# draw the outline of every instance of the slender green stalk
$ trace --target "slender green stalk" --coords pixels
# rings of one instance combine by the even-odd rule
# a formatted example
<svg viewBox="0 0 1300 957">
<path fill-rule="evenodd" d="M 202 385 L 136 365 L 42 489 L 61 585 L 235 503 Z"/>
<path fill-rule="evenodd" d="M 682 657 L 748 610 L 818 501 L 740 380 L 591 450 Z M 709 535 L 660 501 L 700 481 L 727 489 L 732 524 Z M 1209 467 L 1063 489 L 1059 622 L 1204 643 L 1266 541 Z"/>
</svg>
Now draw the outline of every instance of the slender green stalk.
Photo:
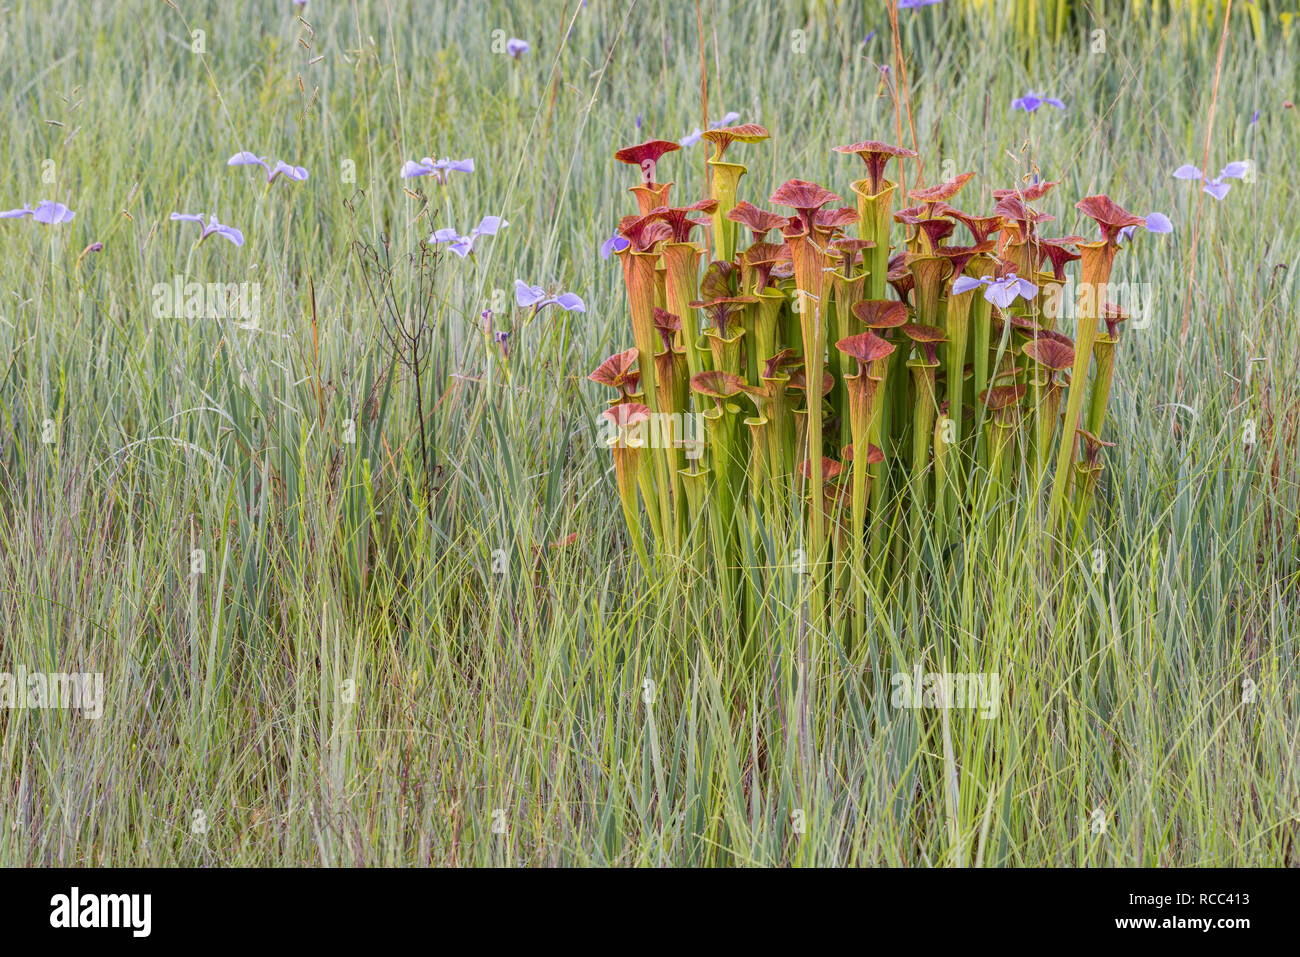
<svg viewBox="0 0 1300 957">
<path fill-rule="evenodd" d="M 610 447 L 613 452 L 616 478 L 623 515 L 633 547 L 643 567 L 649 571 L 651 566 L 642 531 L 640 514 L 637 508 L 637 488 L 642 473 L 641 450 L 628 446 L 625 430 L 610 437 Z M 653 496 L 646 502 L 653 503 Z"/>
<path fill-rule="evenodd" d="M 864 179 L 853 182 L 850 186 L 856 198 L 859 215 L 858 227 L 860 238 L 875 243 L 874 247 L 864 251 L 865 270 L 867 278 L 865 298 L 879 300 L 886 298 L 886 280 L 890 250 L 889 239 L 892 222 L 892 207 L 896 184 L 885 180 L 878 191 L 871 193 L 869 181 Z"/>
<path fill-rule="evenodd" d="M 1034 408 L 1034 424 L 1035 428 L 1034 459 L 1035 464 L 1034 489 L 1040 489 L 1044 480 L 1051 452 L 1052 444 L 1060 414 L 1060 407 L 1063 389 L 1059 384 L 1049 381 L 1046 385 L 1039 388 L 1037 402 Z"/>
<path fill-rule="evenodd" d="M 926 479 L 931 457 L 932 442 L 928 438 L 933 435 L 937 403 L 935 372 L 937 365 L 922 357 L 907 362 L 914 385 L 915 401 L 913 408 L 913 437 L 909 484 L 909 539 L 911 550 L 911 566 L 914 574 L 921 556 L 922 524 L 930 508 Z"/>
<path fill-rule="evenodd" d="M 949 301 L 944 295 L 945 286 L 952 273 L 952 262 L 945 257 L 930 255 L 909 256 L 907 264 L 916 281 L 915 289 L 917 322 L 943 329 L 947 338 L 939 346 L 939 355 L 946 371 L 944 396 L 940 396 L 947 406 L 945 416 L 953 422 L 952 426 L 940 428 L 935 434 L 952 446 L 945 454 L 945 478 L 943 494 L 936 498 L 936 510 L 943 513 L 945 526 L 951 531 L 956 526 L 960 488 L 961 469 L 959 436 L 962 423 L 962 398 L 964 386 L 964 363 L 966 344 L 966 315 L 955 315 L 961 310 L 949 308 Z"/>
<path fill-rule="evenodd" d="M 709 158 L 708 163 L 711 172 L 710 187 L 710 197 L 717 200 L 718 206 L 712 215 L 714 248 L 712 253 L 715 259 L 730 260 L 736 255 L 736 235 L 739 224 L 726 218 L 727 214 L 735 207 L 737 190 L 740 178 L 747 173 L 747 168 L 743 165 Z"/>
<path fill-rule="evenodd" d="M 807 393 L 807 459 L 812 465 L 809 482 L 809 497 L 813 505 L 809 510 L 809 540 L 812 581 L 810 614 L 819 627 L 824 619 L 825 605 L 822 583 L 823 563 L 826 559 L 826 531 L 821 504 L 823 500 L 823 474 L 817 464 L 821 462 L 823 441 L 822 400 L 823 364 L 826 351 L 825 298 L 827 256 L 822 240 L 801 232 L 787 237 L 791 247 L 797 286 L 797 298 L 804 352 Z"/>
<path fill-rule="evenodd" d="M 1048 511 L 1048 530 L 1059 529 L 1067 491 L 1073 471 L 1076 441 L 1088 378 L 1088 368 L 1096 335 L 1101 305 L 1095 296 L 1083 296 L 1075 344 L 1075 362 L 1071 375 L 1065 414 Z M 1080 243 L 1082 280 L 1086 288 L 1101 289 L 1108 282 L 1117 247 L 1113 242 Z"/>
<path fill-rule="evenodd" d="M 633 333 L 638 353 L 638 366 L 642 379 L 641 383 L 647 405 L 652 416 L 659 413 L 658 391 L 655 385 L 655 343 L 658 336 L 653 324 L 657 281 L 656 268 L 658 254 L 638 252 L 629 249 L 620 254 L 631 312 Z M 675 465 L 669 454 L 670 450 L 661 450 L 659 454 L 653 455 L 654 491 L 658 496 L 653 523 L 658 541 L 667 542 L 675 525 L 671 520 L 669 469 L 675 470 Z"/>
<path fill-rule="evenodd" d="M 697 349 L 697 341 L 700 325 L 697 312 L 689 303 L 697 300 L 698 273 L 702 250 L 694 243 L 664 243 L 661 247 L 665 269 L 665 309 L 680 319 L 681 328 L 677 335 L 677 344 L 686 355 L 689 375 L 693 376 L 705 370 Z"/>
<path fill-rule="evenodd" d="M 1115 359 L 1115 350 L 1118 340 L 1103 333 L 1098 335 L 1094 343 L 1093 354 L 1096 366 L 1093 388 L 1089 398 L 1089 405 L 1086 421 L 1087 430 L 1097 436 L 1102 436 L 1113 376 Z"/>
</svg>

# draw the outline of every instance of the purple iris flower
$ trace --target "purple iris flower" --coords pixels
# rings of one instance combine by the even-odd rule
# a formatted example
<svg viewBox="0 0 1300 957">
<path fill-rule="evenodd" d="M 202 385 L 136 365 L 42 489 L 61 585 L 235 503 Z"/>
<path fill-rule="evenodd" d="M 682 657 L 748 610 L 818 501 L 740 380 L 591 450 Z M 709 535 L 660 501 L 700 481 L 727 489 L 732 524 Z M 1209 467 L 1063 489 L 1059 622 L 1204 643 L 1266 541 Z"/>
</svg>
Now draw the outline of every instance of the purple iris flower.
<svg viewBox="0 0 1300 957">
<path fill-rule="evenodd" d="M 1260 118 L 1262 110 L 1256 109 L 1253 113 L 1248 125 L 1255 125 Z"/>
<path fill-rule="evenodd" d="M 283 174 L 289 179 L 297 181 L 305 181 L 309 175 L 306 168 L 294 166 L 277 159 L 273 168 L 269 163 L 269 158 L 257 156 L 249 151 L 240 151 L 231 157 L 227 162 L 227 166 L 238 166 L 257 165 L 262 167 L 267 173 L 267 180 L 268 184 L 274 181 L 279 175 Z"/>
<path fill-rule="evenodd" d="M 401 178 L 410 178 L 434 174 L 440 185 L 446 185 L 448 171 L 470 173 L 475 171 L 474 159 L 470 158 L 462 160 L 453 160 L 445 158 L 435 161 L 427 156 L 418 162 L 410 161 L 404 162 L 401 172 Z"/>
<path fill-rule="evenodd" d="M 868 32 L 868 33 L 862 42 L 861 46 L 865 46 L 869 44 L 876 34 L 877 30 L 873 29 Z"/>
<path fill-rule="evenodd" d="M 206 224 L 202 215 L 173 213 L 168 217 L 173 221 L 193 222 L 201 224 L 202 230 L 197 244 L 202 242 L 212 235 L 220 235 L 238 247 L 244 245 L 244 234 L 235 227 L 221 224 L 217 219 L 215 214 L 211 214 Z"/>
<path fill-rule="evenodd" d="M 1241 179 L 1245 177 L 1251 167 L 1249 161 L 1233 161 L 1221 169 L 1217 178 L 1208 179 L 1199 167 L 1189 164 L 1185 164 L 1176 169 L 1172 174 L 1175 178 L 1200 181 L 1203 185 L 1203 190 L 1217 200 L 1222 200 L 1230 190 L 1231 185 L 1222 181 L 1230 178 Z"/>
<path fill-rule="evenodd" d="M 522 55 L 528 53 L 531 48 L 530 44 L 524 40 L 516 38 L 510 38 L 506 44 L 506 51 L 512 58 L 517 59 Z"/>
<path fill-rule="evenodd" d="M 585 304 L 581 298 L 571 292 L 561 293 L 555 296 L 548 296 L 545 290 L 539 286 L 531 286 L 516 278 L 515 285 L 515 296 L 518 306 L 522 308 L 533 307 L 534 314 L 546 306 L 553 304 L 558 306 L 566 311 L 585 313 Z"/>
<path fill-rule="evenodd" d="M 601 244 L 599 248 L 600 255 L 602 259 L 609 259 L 612 254 L 621 252 L 629 247 L 630 241 L 625 237 L 615 234 L 610 237 Z"/>
<path fill-rule="evenodd" d="M 103 251 L 103 243 L 100 241 L 94 241 L 87 245 L 78 256 L 76 261 L 78 266 L 86 256 L 92 253 L 98 253 Z"/>
<path fill-rule="evenodd" d="M 23 218 L 29 216 L 36 222 L 46 225 L 54 225 L 69 222 L 77 215 L 63 204 L 46 200 L 40 200 L 34 209 L 27 204 L 20 208 L 0 212 L 0 218 Z"/>
<path fill-rule="evenodd" d="M 463 258 L 474 253 L 475 240 L 482 235 L 494 235 L 502 228 L 510 224 L 499 216 L 488 215 L 482 218 L 477 226 L 467 235 L 460 234 L 453 228 L 447 227 L 435 231 L 428 240 L 432 244 L 448 243 L 450 251 Z"/>
<path fill-rule="evenodd" d="M 958 294 L 977 289 L 982 285 L 986 286 L 983 293 L 985 299 L 1001 308 L 1008 308 L 1018 297 L 1030 300 L 1037 294 L 1038 287 L 1027 280 L 1020 278 L 1013 272 L 999 279 L 988 277 L 979 278 L 961 275 L 953 284 L 952 289 L 953 293 Z"/>
<path fill-rule="evenodd" d="M 1157 212 L 1152 212 L 1147 215 L 1144 227 L 1148 232 L 1160 234 L 1167 234 L 1173 231 L 1172 221 L 1164 214 Z M 1130 226 L 1120 229 L 1119 236 L 1127 241 L 1135 235 L 1136 226 Z"/>
<path fill-rule="evenodd" d="M 943 0 L 899 0 L 898 9 L 914 9 L 936 4 Z"/>
<path fill-rule="evenodd" d="M 1061 110 L 1065 110 L 1065 104 L 1060 99 L 1053 97 L 1043 97 L 1031 90 L 1026 95 L 1013 100 L 1011 106 L 1013 111 L 1022 110 L 1028 113 L 1034 113 L 1042 104 L 1051 105 Z"/>
<path fill-rule="evenodd" d="M 738 122 L 740 118 L 740 113 L 733 111 L 729 111 L 720 120 L 710 123 L 709 128 L 716 129 L 732 125 Z M 692 132 L 678 141 L 679 145 L 684 148 L 696 145 L 702 138 L 702 130 L 697 126 Z"/>
</svg>

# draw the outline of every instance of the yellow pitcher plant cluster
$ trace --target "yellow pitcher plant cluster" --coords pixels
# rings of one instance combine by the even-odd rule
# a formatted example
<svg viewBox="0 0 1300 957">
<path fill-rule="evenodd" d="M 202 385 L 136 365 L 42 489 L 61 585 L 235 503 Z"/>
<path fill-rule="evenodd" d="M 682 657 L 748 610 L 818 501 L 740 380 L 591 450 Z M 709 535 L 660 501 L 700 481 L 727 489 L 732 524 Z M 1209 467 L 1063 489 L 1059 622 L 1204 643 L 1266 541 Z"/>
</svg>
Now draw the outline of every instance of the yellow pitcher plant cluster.
<svg viewBox="0 0 1300 957">
<path fill-rule="evenodd" d="M 1089 196 L 1076 207 L 1100 226 L 1099 239 L 1040 237 L 1038 225 L 1051 219 L 1033 206 L 1057 184 L 1043 182 L 995 192 L 992 212 L 975 216 L 952 205 L 973 173 L 904 193 L 889 168 L 917 157 L 911 150 L 874 141 L 834 147 L 866 174 L 849 185 L 850 201 L 815 183 L 792 179 L 778 187 L 761 207 L 736 197 L 747 169 L 728 154 L 733 146 L 766 141 L 768 130 L 748 124 L 709 130 L 709 196 L 674 206 L 660 167 L 679 144 L 652 140 L 615 153 L 640 174 L 632 191 L 640 211 L 621 220 L 617 235 L 635 345 L 605 360 L 590 377 L 616 391 L 604 415 L 622 506 L 634 547 L 646 564 L 663 555 L 679 555 L 721 579 L 740 605 L 763 593 L 757 556 L 763 542 L 788 543 L 816 614 L 851 608 L 856 633 L 863 627 L 866 589 L 886 586 L 927 548 L 945 547 L 973 517 L 992 521 L 1000 503 L 1014 499 L 1039 501 L 1045 529 L 1058 532 L 1085 519 L 1101 472 L 1106 410 L 1123 311 L 1102 299 L 1080 296 L 1074 339 L 1058 328 L 1069 267 L 1079 262 L 1079 289 L 1104 289 L 1120 242 L 1140 226 L 1162 232 L 1163 216 L 1135 217 L 1104 196 Z"/>
</svg>

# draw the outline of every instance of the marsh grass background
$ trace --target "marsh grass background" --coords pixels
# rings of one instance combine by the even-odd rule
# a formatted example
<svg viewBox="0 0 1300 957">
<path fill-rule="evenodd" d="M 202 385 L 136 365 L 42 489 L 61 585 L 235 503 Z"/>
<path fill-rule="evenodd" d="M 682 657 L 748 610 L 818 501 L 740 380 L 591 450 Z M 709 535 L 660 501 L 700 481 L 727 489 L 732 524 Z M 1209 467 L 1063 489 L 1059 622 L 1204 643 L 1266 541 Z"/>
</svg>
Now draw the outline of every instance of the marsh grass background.
<svg viewBox="0 0 1300 957">
<path fill-rule="evenodd" d="M 872 639 L 847 657 L 836 638 L 799 629 L 797 582 L 769 598 L 780 627 L 757 637 L 758 665 L 743 665 L 734 628 L 705 580 L 643 570 L 632 557 L 596 418 L 605 398 L 586 373 L 629 341 L 619 267 L 595 254 L 631 201 L 613 149 L 653 135 L 675 140 L 702 124 L 696 10 L 687 3 L 310 2 L 302 25 L 287 2 L 13 2 L 0 15 L 0 195 L 8 206 L 56 198 L 78 212 L 70 226 L 0 225 L 0 670 L 104 671 L 109 695 L 101 721 L 52 710 L 0 711 L 0 860 L 7 864 L 486 864 L 1293 865 L 1300 861 L 1297 539 L 1297 110 L 1297 47 L 1272 8 L 1235 15 L 1219 86 L 1210 165 L 1252 158 L 1259 176 L 1201 211 L 1198 254 L 1189 258 L 1198 193 L 1168 172 L 1201 159 L 1219 34 L 1208 13 L 1086 4 L 1072 15 L 1105 34 L 1105 53 L 1091 53 L 1083 35 L 1025 32 L 1008 4 L 947 4 L 899 14 L 925 180 L 971 168 L 984 199 L 1035 171 L 1062 182 L 1046 204 L 1063 232 L 1078 231 L 1072 201 L 1094 191 L 1174 219 L 1168 243 L 1146 236 L 1119 259 L 1124 278 L 1149 282 L 1156 298 L 1151 327 L 1127 332 L 1118 354 L 1108 466 L 1092 529 L 1053 563 L 1040 562 L 1026 503 L 1001 503 L 1002 530 L 971 522 L 958 551 L 924 555 L 913 587 L 872 600 Z M 733 109 L 773 130 L 771 143 L 749 148 L 741 195 L 758 203 L 791 174 L 843 191 L 857 170 L 828 150 L 838 142 L 896 138 L 884 4 L 702 3 L 711 119 Z M 488 212 L 511 222 L 473 261 L 440 261 L 435 366 L 422 384 L 437 473 L 432 495 L 420 494 L 413 378 L 392 375 L 350 245 L 390 235 L 396 256 L 443 224 L 466 230 Z M 154 320 L 150 288 L 179 273 L 197 282 L 262 282 L 262 318 L 252 330 L 224 320 Z M 922 670 L 1000 673 L 999 715 L 891 707 L 890 674 Z M 581 293 L 586 315 L 547 314 L 526 326 L 503 305 L 515 277 Z M 309 182 L 266 185 L 223 162 L 244 147 L 308 167 Z M 396 175 L 405 158 L 474 156 L 479 170 L 441 187 Z M 169 212 L 214 212 L 249 236 L 241 249 L 166 220 Z M 665 159 L 679 199 L 703 193 L 703 145 Z M 508 365 L 484 341 L 478 317 L 497 292 L 497 325 L 514 324 Z M 1009 113 L 1010 101 L 1031 87 L 1066 99 L 1068 112 Z M 491 52 L 496 29 L 534 45 L 520 61 Z M 762 562 L 786 563 L 789 544 L 773 540 Z M 192 53 L 190 29 L 205 30 L 206 53 Z"/>
</svg>

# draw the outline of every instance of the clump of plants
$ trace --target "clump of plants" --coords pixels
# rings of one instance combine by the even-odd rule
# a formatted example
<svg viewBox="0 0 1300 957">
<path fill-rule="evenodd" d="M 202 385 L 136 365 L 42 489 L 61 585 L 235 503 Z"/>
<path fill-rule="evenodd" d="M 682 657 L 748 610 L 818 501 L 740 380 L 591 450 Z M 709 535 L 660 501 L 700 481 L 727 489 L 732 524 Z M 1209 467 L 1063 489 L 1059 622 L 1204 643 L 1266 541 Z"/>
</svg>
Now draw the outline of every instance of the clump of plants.
<svg viewBox="0 0 1300 957">
<path fill-rule="evenodd" d="M 1102 472 L 1107 406 L 1124 313 L 1090 291 L 1105 290 L 1117 252 L 1137 227 L 1167 233 L 1168 219 L 1133 215 L 1105 196 L 1087 196 L 1075 206 L 1099 226 L 1099 238 L 1043 236 L 1039 228 L 1051 218 L 1034 207 L 1056 184 L 1045 181 L 994 192 L 994 208 L 972 213 L 955 204 L 974 174 L 904 191 L 890 169 L 917 157 L 910 149 L 873 141 L 834 147 L 863 172 L 843 196 L 815 183 L 791 178 L 758 205 L 738 198 L 747 167 L 735 161 L 734 149 L 768 139 L 766 128 L 750 124 L 709 130 L 708 196 L 676 205 L 661 168 L 678 144 L 656 140 L 621 149 L 615 158 L 636 168 L 637 213 L 624 217 L 610 243 L 622 264 L 635 346 L 604 361 L 591 377 L 613 389 L 605 432 L 632 541 L 645 562 L 675 555 L 718 577 L 751 620 L 771 566 L 754 560 L 762 541 L 788 542 L 816 615 L 836 606 L 850 611 L 855 633 L 863 629 L 867 589 L 885 589 L 924 552 L 951 545 L 970 521 L 995 521 L 1008 503 L 1031 504 L 1047 534 L 1065 534 L 1085 519 Z M 1069 272 L 1080 269 L 1075 335 L 1058 328 Z"/>
</svg>

